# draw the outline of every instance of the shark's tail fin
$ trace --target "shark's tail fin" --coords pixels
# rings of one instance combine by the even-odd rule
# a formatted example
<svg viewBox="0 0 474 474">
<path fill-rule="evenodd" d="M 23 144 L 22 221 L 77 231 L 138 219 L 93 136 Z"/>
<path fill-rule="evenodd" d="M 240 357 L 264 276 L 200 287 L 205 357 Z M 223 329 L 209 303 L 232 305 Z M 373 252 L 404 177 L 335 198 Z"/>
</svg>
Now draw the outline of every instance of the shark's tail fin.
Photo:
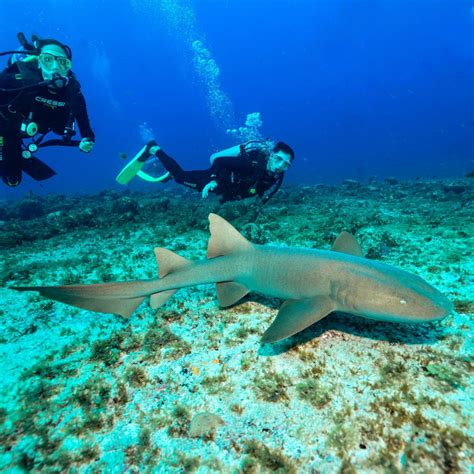
<svg viewBox="0 0 474 474">
<path fill-rule="evenodd" d="M 41 296 L 84 309 L 97 312 L 118 314 L 129 318 L 148 295 L 143 281 L 124 282 L 84 285 L 48 286 L 38 286 L 12 287 L 11 289 L 22 291 L 38 291 Z M 192 262 L 164 248 L 156 248 L 155 253 L 159 269 L 159 279 Z M 177 290 L 172 289 L 150 294 L 150 306 L 155 309 L 165 303 Z"/>
<path fill-rule="evenodd" d="M 213 258 L 247 250 L 251 248 L 252 244 L 243 236 L 228 222 L 220 216 L 211 213 L 209 214 L 210 230 L 211 235 L 208 244 L 207 258 Z M 220 306 L 225 307 L 233 305 L 246 295 L 249 291 L 244 285 L 231 281 L 219 282 L 215 285 Z"/>
<path fill-rule="evenodd" d="M 165 248 L 155 248 L 154 250 L 159 270 L 159 279 L 175 271 L 191 264 L 189 260 Z M 156 309 L 162 305 L 172 296 L 176 293 L 177 289 L 172 289 L 152 294 L 150 297 L 150 306 L 154 309 Z"/>
<path fill-rule="evenodd" d="M 22 291 L 38 291 L 41 296 L 84 309 L 98 312 L 119 314 L 128 318 L 144 300 L 145 296 L 134 296 L 135 293 L 140 293 L 136 289 L 142 284 L 139 282 L 119 282 L 117 283 L 111 283 L 87 285 L 45 286 L 10 287 L 12 289 Z"/>
</svg>

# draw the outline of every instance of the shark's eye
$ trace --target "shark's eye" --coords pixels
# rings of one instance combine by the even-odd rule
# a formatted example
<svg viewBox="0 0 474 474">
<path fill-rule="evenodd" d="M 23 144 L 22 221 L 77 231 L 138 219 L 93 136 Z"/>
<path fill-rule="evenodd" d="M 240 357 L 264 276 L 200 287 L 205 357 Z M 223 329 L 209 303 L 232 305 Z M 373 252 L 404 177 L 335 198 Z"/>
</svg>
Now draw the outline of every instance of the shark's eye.
<svg viewBox="0 0 474 474">
<path fill-rule="evenodd" d="M 401 299 L 400 302 L 400 304 L 405 305 L 407 304 L 407 301 L 405 299 Z"/>
</svg>

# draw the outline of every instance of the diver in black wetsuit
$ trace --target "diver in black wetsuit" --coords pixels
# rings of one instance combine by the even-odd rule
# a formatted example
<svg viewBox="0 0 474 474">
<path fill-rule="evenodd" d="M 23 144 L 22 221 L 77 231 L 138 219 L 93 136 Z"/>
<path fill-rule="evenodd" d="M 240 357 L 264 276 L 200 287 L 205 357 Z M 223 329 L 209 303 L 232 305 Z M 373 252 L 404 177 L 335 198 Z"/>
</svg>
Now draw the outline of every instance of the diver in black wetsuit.
<svg viewBox="0 0 474 474">
<path fill-rule="evenodd" d="M 65 141 L 69 140 L 74 133 L 73 126 L 77 122 L 82 139 L 79 145 L 81 151 L 89 153 L 94 145 L 95 136 L 90 125 L 85 100 L 79 84 L 71 70 L 72 56 L 70 48 L 54 39 L 40 39 L 33 36 L 33 44 L 27 43 L 22 33 L 18 35 L 24 49 L 24 57 L 13 62 L 0 74 L 0 175 L 7 186 L 16 186 L 20 184 L 23 170 L 37 181 L 49 178 L 55 174 L 51 168 L 35 157 L 22 155 L 22 139 L 30 137 L 35 142 L 38 134 L 41 142 L 43 135 L 51 131 L 62 136 Z"/>
<path fill-rule="evenodd" d="M 266 142 L 251 142 L 222 151 L 211 156 L 212 166 L 205 170 L 184 171 L 174 159 L 169 156 L 154 142 L 150 142 L 143 151 L 144 154 L 153 155 L 157 157 L 176 182 L 201 192 L 203 198 L 207 198 L 209 191 L 220 196 L 221 203 L 258 196 L 264 202 L 268 201 L 278 190 L 283 182 L 284 172 L 290 167 L 294 157 L 294 152 L 291 147 L 281 141 L 269 147 Z M 269 194 L 264 196 L 270 190 Z"/>
</svg>

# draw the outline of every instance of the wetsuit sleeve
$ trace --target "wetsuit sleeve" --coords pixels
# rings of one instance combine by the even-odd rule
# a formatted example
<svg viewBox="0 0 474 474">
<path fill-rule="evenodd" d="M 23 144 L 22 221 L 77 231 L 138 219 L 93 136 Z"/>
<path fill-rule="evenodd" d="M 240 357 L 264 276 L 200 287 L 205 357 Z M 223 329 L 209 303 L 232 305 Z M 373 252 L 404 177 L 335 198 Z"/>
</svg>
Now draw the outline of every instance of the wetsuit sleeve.
<svg viewBox="0 0 474 474">
<path fill-rule="evenodd" d="M 80 132 L 81 138 L 89 138 L 95 141 L 95 135 L 91 127 L 89 118 L 85 99 L 81 91 L 79 89 L 75 94 L 72 100 L 72 110 Z"/>
<path fill-rule="evenodd" d="M 9 67 L 0 73 L 0 106 L 1 106 L 17 99 L 17 98 L 21 98 L 21 92 L 13 90 L 11 92 L 10 89 L 16 89 L 25 85 L 26 85 L 19 72 L 16 67 Z"/>
<path fill-rule="evenodd" d="M 10 89 L 20 87 L 22 84 L 15 78 L 15 74 L 6 70 L 5 70 L 0 73 L 0 88 L 6 89 Z"/>
<path fill-rule="evenodd" d="M 284 173 L 281 173 L 280 175 L 273 185 L 274 186 L 273 188 L 268 195 L 264 197 L 266 190 L 263 189 L 258 192 L 259 197 L 262 199 L 263 204 L 267 204 L 265 203 L 272 198 L 280 188 L 283 182 L 284 177 Z"/>
</svg>

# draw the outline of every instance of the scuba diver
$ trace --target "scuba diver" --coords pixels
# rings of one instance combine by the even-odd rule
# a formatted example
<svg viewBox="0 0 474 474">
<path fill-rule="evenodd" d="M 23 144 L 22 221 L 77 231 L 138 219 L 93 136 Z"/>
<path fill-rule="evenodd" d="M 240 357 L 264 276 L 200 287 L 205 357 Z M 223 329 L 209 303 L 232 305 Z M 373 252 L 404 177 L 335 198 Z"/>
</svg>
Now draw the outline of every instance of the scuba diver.
<svg viewBox="0 0 474 474">
<path fill-rule="evenodd" d="M 293 149 L 283 142 L 253 141 L 226 149 L 211 155 L 211 167 L 205 170 L 184 171 L 179 164 L 159 147 L 155 141 L 150 141 L 119 174 L 116 179 L 120 184 L 128 184 L 135 175 L 148 182 L 165 182 L 173 178 L 178 183 L 201 192 L 202 198 L 207 198 L 210 192 L 220 196 L 220 203 L 244 199 L 250 197 L 259 197 L 264 204 L 277 192 L 283 181 L 285 171 L 290 167 L 295 155 Z M 161 176 L 154 178 L 142 170 L 143 166 L 154 155 L 166 170 Z"/>
<path fill-rule="evenodd" d="M 12 54 L 5 70 L 0 73 L 0 174 L 5 184 L 12 187 L 19 185 L 24 172 L 39 182 L 53 176 L 57 173 L 43 162 L 32 155 L 39 148 L 52 145 L 69 146 L 78 146 L 82 152 L 88 153 L 93 149 L 95 137 L 90 124 L 85 101 L 80 85 L 72 71 L 72 53 L 68 46 L 54 39 L 40 39 L 33 34 L 31 44 L 27 41 L 23 33 L 19 33 L 18 37 L 23 49 L 19 51 L 6 51 L 0 55 Z M 59 135 L 62 139 L 54 139 L 43 142 L 44 137 L 49 131 Z M 71 139 L 75 134 L 73 122 L 77 122 L 81 137 L 80 141 Z M 27 139 L 32 140 L 27 144 L 23 141 Z"/>
</svg>

